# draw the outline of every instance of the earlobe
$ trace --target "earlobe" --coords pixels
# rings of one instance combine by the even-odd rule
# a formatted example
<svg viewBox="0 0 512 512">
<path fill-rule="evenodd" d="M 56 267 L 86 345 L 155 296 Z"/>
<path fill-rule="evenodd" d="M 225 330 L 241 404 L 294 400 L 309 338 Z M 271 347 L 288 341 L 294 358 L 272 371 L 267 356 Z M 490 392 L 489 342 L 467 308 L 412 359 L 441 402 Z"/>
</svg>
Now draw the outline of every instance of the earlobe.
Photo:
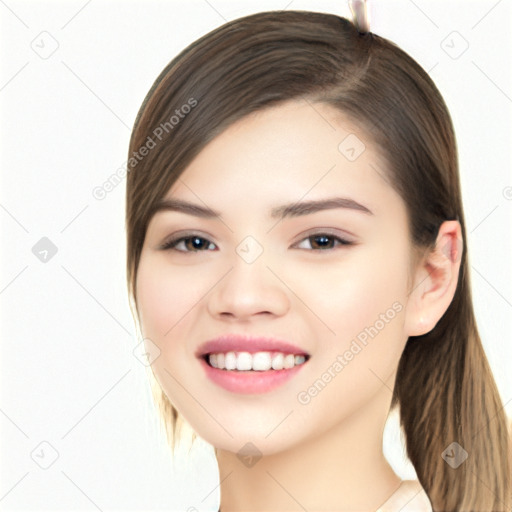
<svg viewBox="0 0 512 512">
<path fill-rule="evenodd" d="M 463 246 L 460 222 L 453 220 L 443 222 L 439 229 L 435 247 L 425 255 L 416 268 L 414 284 L 409 296 L 406 321 L 407 336 L 418 336 L 430 332 L 436 325 L 448 308 L 453 299 L 457 287 L 460 265 L 462 257 Z"/>
</svg>

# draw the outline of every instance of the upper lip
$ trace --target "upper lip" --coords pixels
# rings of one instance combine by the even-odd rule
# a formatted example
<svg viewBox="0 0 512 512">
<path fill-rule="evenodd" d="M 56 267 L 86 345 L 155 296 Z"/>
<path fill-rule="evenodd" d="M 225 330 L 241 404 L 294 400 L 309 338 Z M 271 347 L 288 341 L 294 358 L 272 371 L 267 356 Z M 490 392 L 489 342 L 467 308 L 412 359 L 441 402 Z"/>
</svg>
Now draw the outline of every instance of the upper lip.
<svg viewBox="0 0 512 512">
<path fill-rule="evenodd" d="M 216 338 L 206 341 L 199 346 L 196 352 L 196 357 L 201 357 L 211 353 L 224 353 L 232 351 L 237 352 L 247 352 L 252 353 L 264 351 L 273 351 L 299 355 L 304 355 L 309 356 L 308 352 L 301 348 L 289 342 L 273 337 L 266 337 L 245 335 L 229 334 L 225 334 Z"/>
</svg>

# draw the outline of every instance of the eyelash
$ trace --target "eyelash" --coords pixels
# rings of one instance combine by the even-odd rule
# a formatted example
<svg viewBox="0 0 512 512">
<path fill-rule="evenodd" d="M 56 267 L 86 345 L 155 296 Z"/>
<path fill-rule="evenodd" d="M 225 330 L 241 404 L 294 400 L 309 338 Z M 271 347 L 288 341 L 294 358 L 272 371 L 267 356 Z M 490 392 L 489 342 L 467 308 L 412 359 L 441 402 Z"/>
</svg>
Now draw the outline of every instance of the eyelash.
<svg viewBox="0 0 512 512">
<path fill-rule="evenodd" d="M 178 252 L 186 253 L 203 252 L 208 251 L 203 249 L 193 250 L 184 250 L 176 249 L 176 247 L 180 242 L 194 239 L 209 240 L 197 234 L 188 234 L 188 235 L 166 241 L 160 248 L 162 250 L 174 250 Z M 299 244 L 305 240 L 322 236 L 331 238 L 338 242 L 338 247 L 354 245 L 354 243 L 345 239 L 329 233 L 321 232 L 316 232 L 307 236 L 298 242 Z M 301 250 L 320 252 L 318 251 L 326 252 L 334 250 L 337 246 L 323 249 L 303 249 Z"/>
</svg>

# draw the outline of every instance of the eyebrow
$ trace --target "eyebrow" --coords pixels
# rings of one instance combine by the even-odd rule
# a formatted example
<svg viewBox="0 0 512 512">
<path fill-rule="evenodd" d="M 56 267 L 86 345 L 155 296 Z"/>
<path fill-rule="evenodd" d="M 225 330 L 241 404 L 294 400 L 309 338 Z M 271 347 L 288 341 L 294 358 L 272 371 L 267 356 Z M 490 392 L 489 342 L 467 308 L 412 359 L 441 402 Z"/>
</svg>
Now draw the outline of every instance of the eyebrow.
<svg viewBox="0 0 512 512">
<path fill-rule="evenodd" d="M 286 204 L 271 209 L 270 217 L 274 219 L 284 219 L 288 217 L 295 217 L 312 214 L 320 211 L 338 208 L 341 208 L 358 211 L 368 215 L 374 215 L 372 211 L 365 206 L 350 198 L 340 197 L 335 197 L 319 200 L 313 200 Z M 208 207 L 191 203 L 177 199 L 171 198 L 169 199 L 164 199 L 157 204 L 154 211 L 156 213 L 163 211 L 175 211 L 204 218 L 221 217 L 221 213 Z"/>
</svg>

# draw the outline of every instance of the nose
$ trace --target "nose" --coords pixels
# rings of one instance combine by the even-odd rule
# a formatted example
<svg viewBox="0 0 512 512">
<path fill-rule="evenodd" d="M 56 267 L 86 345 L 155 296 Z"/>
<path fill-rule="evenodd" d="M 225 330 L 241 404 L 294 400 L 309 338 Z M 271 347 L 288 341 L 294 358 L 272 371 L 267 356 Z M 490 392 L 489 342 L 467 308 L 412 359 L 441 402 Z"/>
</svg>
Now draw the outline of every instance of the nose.
<svg viewBox="0 0 512 512">
<path fill-rule="evenodd" d="M 264 315 L 282 316 L 290 309 L 290 298 L 288 294 L 288 290 L 281 280 L 277 278 L 275 269 L 270 270 L 263 255 L 253 262 L 249 263 L 237 255 L 232 261 L 232 267 L 217 284 L 209 295 L 208 306 L 209 313 L 216 319 L 248 320 L 256 315 Z"/>
</svg>

